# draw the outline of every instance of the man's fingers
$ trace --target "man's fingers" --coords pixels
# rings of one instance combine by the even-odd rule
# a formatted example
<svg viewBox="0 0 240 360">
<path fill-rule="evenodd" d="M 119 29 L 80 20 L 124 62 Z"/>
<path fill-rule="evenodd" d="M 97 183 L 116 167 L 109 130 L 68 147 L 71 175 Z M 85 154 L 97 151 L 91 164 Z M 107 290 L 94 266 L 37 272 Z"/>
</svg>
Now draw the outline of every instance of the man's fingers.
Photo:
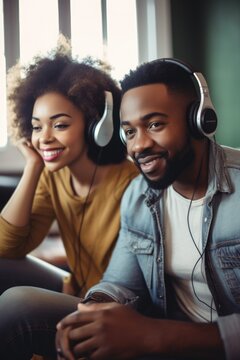
<svg viewBox="0 0 240 360">
<path fill-rule="evenodd" d="M 58 360 L 66 359 L 67 360 L 74 360 L 74 357 L 72 353 L 70 348 L 69 335 L 70 328 L 66 328 L 63 330 L 57 331 L 56 338 L 56 350 L 58 358 Z"/>
<path fill-rule="evenodd" d="M 81 326 L 90 322 L 94 321 L 96 314 L 96 312 L 90 311 L 91 312 L 81 311 L 77 311 L 75 312 L 70 314 L 63 319 L 57 324 L 57 330 L 70 326 L 72 327 Z"/>
<path fill-rule="evenodd" d="M 68 315 L 60 321 L 57 325 L 57 329 L 63 328 L 69 326 L 73 326 L 81 323 L 82 319 L 82 317 L 80 317 L 79 311 L 76 311 Z"/>
<path fill-rule="evenodd" d="M 76 344 L 73 348 L 73 352 L 76 358 L 78 358 L 82 356 L 84 356 L 87 358 L 96 350 L 97 346 L 93 338 L 89 338 L 91 339 L 87 339 Z"/>
</svg>

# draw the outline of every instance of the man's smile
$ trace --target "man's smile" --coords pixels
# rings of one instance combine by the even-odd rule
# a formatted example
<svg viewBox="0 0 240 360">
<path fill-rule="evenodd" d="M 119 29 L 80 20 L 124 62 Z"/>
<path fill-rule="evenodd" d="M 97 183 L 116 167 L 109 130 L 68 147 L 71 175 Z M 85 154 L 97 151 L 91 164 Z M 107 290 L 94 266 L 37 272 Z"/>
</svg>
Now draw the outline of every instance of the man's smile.
<svg viewBox="0 0 240 360">
<path fill-rule="evenodd" d="M 141 154 L 136 157 L 136 160 L 138 165 L 145 174 L 150 174 L 160 170 L 163 166 L 163 161 L 164 163 L 167 156 L 167 152 L 162 152 L 157 154 L 145 155 Z"/>
</svg>

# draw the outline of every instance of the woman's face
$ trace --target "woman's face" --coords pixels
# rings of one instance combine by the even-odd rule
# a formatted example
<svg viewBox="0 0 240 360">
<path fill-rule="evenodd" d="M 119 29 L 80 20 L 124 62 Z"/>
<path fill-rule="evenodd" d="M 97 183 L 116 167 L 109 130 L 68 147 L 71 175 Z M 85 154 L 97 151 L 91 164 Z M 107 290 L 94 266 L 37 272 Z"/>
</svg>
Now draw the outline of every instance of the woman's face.
<svg viewBox="0 0 240 360">
<path fill-rule="evenodd" d="M 84 129 L 85 125 L 83 113 L 66 97 L 56 92 L 50 92 L 38 97 L 35 102 L 32 115 L 32 145 L 42 158 L 47 168 L 51 171 L 55 171 L 67 166 L 71 169 L 73 167 L 83 160 L 87 158 L 87 146 L 84 137 Z"/>
</svg>

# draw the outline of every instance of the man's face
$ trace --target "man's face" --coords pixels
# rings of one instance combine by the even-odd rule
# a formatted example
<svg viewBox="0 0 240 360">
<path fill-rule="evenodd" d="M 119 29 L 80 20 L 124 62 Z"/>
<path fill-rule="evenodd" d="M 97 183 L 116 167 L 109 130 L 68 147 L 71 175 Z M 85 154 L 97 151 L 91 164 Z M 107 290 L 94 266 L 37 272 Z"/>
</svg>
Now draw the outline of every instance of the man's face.
<svg viewBox="0 0 240 360">
<path fill-rule="evenodd" d="M 159 189 L 163 189 L 167 187 L 181 176 L 184 176 L 184 171 L 194 161 L 194 154 L 188 129 L 186 115 L 189 100 L 186 96 L 170 92 L 164 84 L 152 84 L 134 88 L 126 92 L 123 97 L 121 107 L 121 123 L 126 136 L 127 148 L 129 154 L 132 158 L 151 187 Z"/>
</svg>

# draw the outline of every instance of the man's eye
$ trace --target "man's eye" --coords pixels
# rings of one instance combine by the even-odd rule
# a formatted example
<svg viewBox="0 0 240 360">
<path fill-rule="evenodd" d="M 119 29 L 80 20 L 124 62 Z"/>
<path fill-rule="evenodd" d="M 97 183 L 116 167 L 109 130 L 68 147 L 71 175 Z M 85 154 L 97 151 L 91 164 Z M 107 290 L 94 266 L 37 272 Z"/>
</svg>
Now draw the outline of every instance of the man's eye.
<svg viewBox="0 0 240 360">
<path fill-rule="evenodd" d="M 134 130 L 132 129 L 125 129 L 124 131 L 127 138 L 129 138 L 134 134 Z"/>
<path fill-rule="evenodd" d="M 151 128 L 155 128 L 160 126 L 160 123 L 158 122 L 154 122 L 150 124 L 149 127 Z"/>
<path fill-rule="evenodd" d="M 153 122 L 149 124 L 148 128 L 151 129 L 155 129 L 159 128 L 163 126 L 163 123 L 159 122 Z"/>
</svg>

